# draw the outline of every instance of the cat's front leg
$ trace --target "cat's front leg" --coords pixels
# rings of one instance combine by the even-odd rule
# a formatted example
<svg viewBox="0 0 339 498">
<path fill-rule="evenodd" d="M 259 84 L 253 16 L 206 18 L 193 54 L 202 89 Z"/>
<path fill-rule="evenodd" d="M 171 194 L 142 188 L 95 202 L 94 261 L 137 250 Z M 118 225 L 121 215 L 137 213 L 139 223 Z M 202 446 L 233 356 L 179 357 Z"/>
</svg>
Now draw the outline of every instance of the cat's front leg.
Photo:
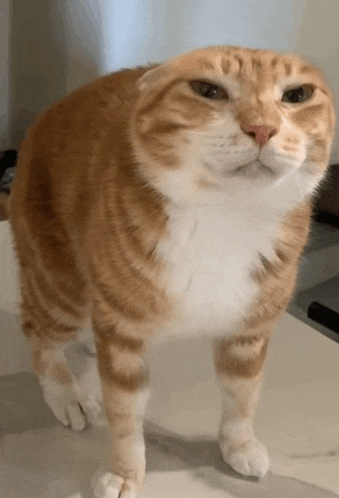
<svg viewBox="0 0 339 498">
<path fill-rule="evenodd" d="M 111 445 L 110 458 L 107 464 L 107 470 L 98 473 L 93 480 L 94 493 L 96 498 L 138 498 L 145 472 L 145 448 L 143 432 L 143 418 L 149 394 L 148 385 L 148 373 L 143 361 L 144 341 L 125 333 L 122 325 L 113 324 L 107 314 L 98 314 L 93 321 L 93 327 L 96 337 L 98 368 L 101 380 L 105 410 L 111 433 Z"/>
<path fill-rule="evenodd" d="M 222 416 L 219 433 L 219 445 L 224 461 L 242 475 L 262 477 L 267 473 L 269 466 L 269 458 L 266 446 L 256 438 L 253 431 L 253 418 L 257 403 L 262 382 L 262 371 L 267 348 L 268 338 L 267 328 L 261 331 L 257 330 L 234 338 L 225 338 L 219 339 L 215 342 L 214 359 L 216 372 L 222 394 Z"/>
</svg>

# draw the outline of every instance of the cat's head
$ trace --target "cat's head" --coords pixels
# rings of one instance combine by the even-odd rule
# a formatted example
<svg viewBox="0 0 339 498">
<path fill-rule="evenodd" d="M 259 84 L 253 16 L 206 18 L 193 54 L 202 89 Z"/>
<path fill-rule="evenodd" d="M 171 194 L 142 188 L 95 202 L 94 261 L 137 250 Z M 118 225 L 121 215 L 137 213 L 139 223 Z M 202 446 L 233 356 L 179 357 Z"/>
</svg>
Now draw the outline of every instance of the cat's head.
<svg viewBox="0 0 339 498">
<path fill-rule="evenodd" d="M 297 185 L 302 197 L 312 193 L 323 176 L 328 164 L 335 123 L 331 92 L 320 71 L 303 59 L 295 55 L 242 48 L 221 46 L 197 50 L 176 57 L 146 72 L 138 82 L 140 94 L 133 119 L 132 136 L 142 173 L 155 187 L 165 195 L 180 202 L 191 202 L 225 192 L 229 195 L 259 193 L 266 189 L 277 189 L 288 182 Z"/>
</svg>

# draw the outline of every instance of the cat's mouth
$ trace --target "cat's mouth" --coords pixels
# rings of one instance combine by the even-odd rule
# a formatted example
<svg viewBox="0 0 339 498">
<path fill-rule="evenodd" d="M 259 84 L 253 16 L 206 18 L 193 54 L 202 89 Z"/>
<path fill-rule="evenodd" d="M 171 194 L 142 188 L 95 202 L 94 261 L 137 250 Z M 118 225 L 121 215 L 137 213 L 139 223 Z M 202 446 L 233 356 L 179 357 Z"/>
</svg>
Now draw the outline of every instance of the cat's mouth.
<svg viewBox="0 0 339 498">
<path fill-rule="evenodd" d="M 275 177 L 276 175 L 274 171 L 270 168 L 257 159 L 257 160 L 252 161 L 236 168 L 231 171 L 227 171 L 226 176 L 242 176 L 250 178 L 256 178 L 264 176 Z"/>
</svg>

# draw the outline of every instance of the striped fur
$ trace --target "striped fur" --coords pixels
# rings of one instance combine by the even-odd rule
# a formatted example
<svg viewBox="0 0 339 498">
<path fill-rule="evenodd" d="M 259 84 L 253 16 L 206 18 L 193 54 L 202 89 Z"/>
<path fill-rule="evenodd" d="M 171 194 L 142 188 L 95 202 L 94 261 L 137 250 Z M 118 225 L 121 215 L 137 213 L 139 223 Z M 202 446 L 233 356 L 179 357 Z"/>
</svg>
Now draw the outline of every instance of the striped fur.
<svg viewBox="0 0 339 498">
<path fill-rule="evenodd" d="M 311 198 L 325 174 L 335 125 L 331 92 L 318 69 L 294 55 L 234 47 L 217 46 L 187 53 L 154 67 L 124 70 L 104 77 L 76 90 L 39 115 L 23 143 L 10 199 L 9 212 L 20 269 L 22 297 L 22 327 L 32 346 L 32 364 L 51 408 L 62 423 L 81 430 L 87 423 L 73 374 L 67 366 L 63 349 L 90 317 L 93 326 L 107 418 L 112 430 L 112 456 L 105 474 L 98 476 L 95 488 L 96 497 L 137 498 L 145 471 L 145 460 L 142 424 L 147 399 L 149 374 L 143 356 L 148 343 L 158 335 L 208 334 L 215 339 L 215 366 L 224 401 L 219 441 L 224 460 L 242 474 L 263 476 L 268 468 L 267 450 L 253 435 L 252 420 L 261 384 L 264 361 L 271 331 L 292 297 L 300 255 L 307 239 L 311 212 Z M 286 91 L 305 85 L 313 92 L 308 101 L 295 104 L 283 100 Z M 196 93 L 199 81 L 218 86 L 217 100 Z"/>
</svg>

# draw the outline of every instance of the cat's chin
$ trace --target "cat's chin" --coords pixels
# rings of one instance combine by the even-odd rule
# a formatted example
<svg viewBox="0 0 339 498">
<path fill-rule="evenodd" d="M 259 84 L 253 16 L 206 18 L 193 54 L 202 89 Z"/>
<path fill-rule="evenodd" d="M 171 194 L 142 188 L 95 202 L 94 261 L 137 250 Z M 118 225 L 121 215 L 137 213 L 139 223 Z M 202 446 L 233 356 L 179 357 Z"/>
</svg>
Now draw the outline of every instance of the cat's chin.
<svg viewBox="0 0 339 498">
<path fill-rule="evenodd" d="M 232 170 L 227 172 L 227 176 L 231 176 L 233 177 L 238 176 L 251 178 L 251 179 L 267 177 L 272 179 L 276 177 L 276 173 L 270 168 L 264 164 L 259 160 L 255 160 L 247 163 Z"/>
</svg>

